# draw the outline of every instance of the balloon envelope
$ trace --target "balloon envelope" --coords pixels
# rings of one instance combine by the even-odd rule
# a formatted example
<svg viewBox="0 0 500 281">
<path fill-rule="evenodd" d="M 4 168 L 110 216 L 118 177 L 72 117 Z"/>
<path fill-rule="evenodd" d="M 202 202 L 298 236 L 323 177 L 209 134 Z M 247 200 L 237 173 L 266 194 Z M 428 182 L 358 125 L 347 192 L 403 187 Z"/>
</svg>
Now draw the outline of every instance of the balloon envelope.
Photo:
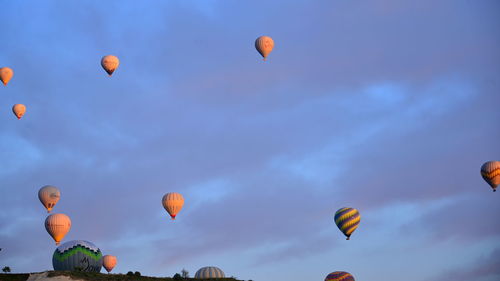
<svg viewBox="0 0 500 281">
<path fill-rule="evenodd" d="M 58 246 L 60 242 L 69 231 L 71 227 L 71 221 L 70 219 L 67 215 L 59 213 L 57 214 L 52 214 L 47 217 L 45 221 L 45 227 L 47 231 L 52 237 L 55 241 Z"/>
<path fill-rule="evenodd" d="M 114 71 L 118 68 L 119 64 L 119 60 L 116 56 L 110 55 L 106 55 L 108 56 L 104 56 L 101 60 L 101 65 L 108 74 L 110 76 L 112 75 Z"/>
<path fill-rule="evenodd" d="M 51 212 L 52 209 L 60 199 L 60 191 L 54 186 L 48 185 L 41 187 L 38 193 L 38 197 L 41 202 L 48 212 Z"/>
<path fill-rule="evenodd" d="M 78 267 L 81 271 L 88 272 L 100 272 L 102 265 L 102 254 L 99 248 L 89 241 L 81 240 L 75 240 L 64 243 L 55 249 L 52 261 L 54 270 L 69 271 L 75 271 Z"/>
<path fill-rule="evenodd" d="M 163 196 L 162 201 L 163 206 L 165 209 L 170 215 L 172 219 L 175 219 L 176 215 L 179 213 L 182 208 L 184 203 L 184 199 L 182 195 L 178 193 L 174 192 L 170 193 L 168 193 Z"/>
<path fill-rule="evenodd" d="M 15 116 L 19 119 L 25 114 L 26 110 L 26 109 L 25 105 L 21 104 L 15 104 L 12 108 L 12 110 Z"/>
<path fill-rule="evenodd" d="M 115 267 L 117 262 L 117 258 L 115 256 L 109 255 L 105 255 L 102 260 L 103 262 L 103 266 L 106 270 L 108 273 Z"/>
<path fill-rule="evenodd" d="M 358 226 L 360 222 L 360 215 L 358 211 L 356 209 L 352 208 L 341 208 L 336 212 L 335 217 L 335 222 L 338 227 L 344 234 L 347 238 L 347 240 L 349 240 L 352 233 Z"/>
<path fill-rule="evenodd" d="M 255 47 L 257 50 L 262 56 L 265 61 L 267 57 L 270 54 L 273 49 L 274 45 L 274 42 L 272 38 L 267 36 L 261 36 L 257 38 L 255 42 Z"/>
<path fill-rule="evenodd" d="M 349 273 L 341 271 L 337 271 L 335 272 L 329 273 L 325 279 L 325 281 L 355 281 L 354 277 Z"/>
<path fill-rule="evenodd" d="M 13 71 L 11 68 L 7 67 L 4 67 L 0 68 L 0 81 L 6 86 L 13 76 Z"/>
<path fill-rule="evenodd" d="M 203 267 L 198 270 L 195 275 L 195 278 L 198 279 L 220 278 L 225 278 L 225 275 L 223 271 L 219 268 L 212 266 L 208 266 L 210 267 Z"/>
<path fill-rule="evenodd" d="M 496 192 L 496 188 L 500 183 L 500 161 L 489 161 L 485 163 L 484 163 L 481 168 L 481 174 L 484 180 L 490 185 L 494 192 L 495 190 Z"/>
</svg>

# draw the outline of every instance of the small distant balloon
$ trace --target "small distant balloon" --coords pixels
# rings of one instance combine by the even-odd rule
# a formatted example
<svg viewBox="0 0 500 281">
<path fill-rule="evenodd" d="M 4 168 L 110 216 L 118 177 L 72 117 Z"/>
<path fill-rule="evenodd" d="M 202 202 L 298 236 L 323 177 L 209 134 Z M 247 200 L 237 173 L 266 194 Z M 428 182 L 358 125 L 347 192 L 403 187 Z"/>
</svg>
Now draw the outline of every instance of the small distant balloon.
<svg viewBox="0 0 500 281">
<path fill-rule="evenodd" d="M 338 227 L 344 234 L 347 238 L 346 240 L 349 240 L 351 235 L 358 226 L 360 222 L 360 215 L 358 211 L 353 208 L 349 208 L 345 207 L 347 208 L 342 208 L 337 211 L 334 218 L 335 222 Z"/>
<path fill-rule="evenodd" d="M 62 240 L 69 231 L 71 227 L 71 221 L 68 216 L 64 214 L 59 213 L 57 214 L 52 214 L 47 217 L 45 221 L 45 227 L 50 236 L 53 238 L 58 246 Z"/>
<path fill-rule="evenodd" d="M 118 68 L 119 64 L 119 60 L 116 56 L 110 55 L 106 55 L 108 56 L 104 56 L 101 60 L 101 65 L 108 74 L 110 76 L 112 76 L 113 72 Z"/>
<path fill-rule="evenodd" d="M 12 110 L 15 116 L 19 119 L 21 119 L 25 113 L 26 111 L 26 106 L 22 104 L 15 104 L 12 108 Z"/>
<path fill-rule="evenodd" d="M 163 206 L 165 209 L 170 215 L 173 220 L 175 220 L 176 215 L 179 213 L 182 208 L 184 203 L 184 199 L 182 195 L 178 193 L 174 192 L 170 193 L 168 193 L 163 196 L 162 201 Z"/>
<path fill-rule="evenodd" d="M 272 38 L 267 36 L 261 36 L 257 38 L 255 42 L 255 47 L 257 50 L 262 56 L 264 61 L 266 60 L 268 55 L 270 54 L 273 49 L 274 45 L 274 42 Z"/>
<path fill-rule="evenodd" d="M 117 260 L 118 259 L 114 256 L 110 255 L 104 255 L 102 261 L 103 261 L 103 265 L 106 270 L 108 273 L 112 271 L 112 269 L 116 266 Z"/>
<path fill-rule="evenodd" d="M 489 161 L 485 163 L 484 163 L 481 168 L 481 174 L 484 180 L 490 185 L 494 192 L 495 190 L 496 192 L 496 188 L 500 183 L 500 161 Z"/>
<path fill-rule="evenodd" d="M 225 278 L 225 274 L 224 273 L 220 268 L 212 266 L 206 266 L 208 267 L 203 267 L 198 270 L 195 274 L 195 279 L 210 279 L 221 278 Z"/>
<path fill-rule="evenodd" d="M 59 189 L 54 186 L 48 185 L 41 187 L 38 193 L 39 200 L 40 200 L 43 205 L 47 210 L 50 213 L 52 209 L 60 199 L 60 193 Z"/>
<path fill-rule="evenodd" d="M 350 274 L 351 273 L 341 271 L 337 271 L 331 273 L 326 276 L 325 281 L 355 281 L 354 277 Z"/>
<path fill-rule="evenodd" d="M 13 74 L 14 74 L 12 69 L 8 67 L 3 67 L 1 68 L 0 69 L 0 81 L 6 86 L 13 76 Z"/>
</svg>

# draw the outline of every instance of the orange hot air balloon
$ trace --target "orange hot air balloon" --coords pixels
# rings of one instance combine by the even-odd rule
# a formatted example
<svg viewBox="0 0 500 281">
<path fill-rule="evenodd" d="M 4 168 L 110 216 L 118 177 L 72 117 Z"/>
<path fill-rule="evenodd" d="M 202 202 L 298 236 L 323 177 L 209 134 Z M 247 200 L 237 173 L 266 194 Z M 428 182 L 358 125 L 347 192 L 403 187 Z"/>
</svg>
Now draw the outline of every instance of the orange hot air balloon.
<svg viewBox="0 0 500 281">
<path fill-rule="evenodd" d="M 39 189 L 38 195 L 39 199 L 43 205 L 47 210 L 50 213 L 53 207 L 56 205 L 60 198 L 60 192 L 58 188 L 54 186 L 48 185 L 46 185 Z"/>
<path fill-rule="evenodd" d="M 108 56 L 104 56 L 101 60 L 101 65 L 108 74 L 110 76 L 112 76 L 113 72 L 118 68 L 119 64 L 119 60 L 116 56 L 110 55 L 106 55 Z"/>
<path fill-rule="evenodd" d="M 105 255 L 104 257 L 103 255 L 103 260 L 102 260 L 104 268 L 106 269 L 108 273 L 112 271 L 112 269 L 116 266 L 117 260 L 118 259 L 114 256 L 110 255 Z"/>
<path fill-rule="evenodd" d="M 13 76 L 13 71 L 11 68 L 7 67 L 4 67 L 0 68 L 0 81 L 6 86 Z"/>
<path fill-rule="evenodd" d="M 58 246 L 64 237 L 69 231 L 71 227 L 71 222 L 70 218 L 66 215 L 64 214 L 59 213 L 55 214 L 52 214 L 47 217 L 45 221 L 45 227 L 47 231 L 52 237 L 55 241 Z"/>
<path fill-rule="evenodd" d="M 484 180 L 490 185 L 494 192 L 495 191 L 496 191 L 497 186 L 500 185 L 500 161 L 488 161 L 481 166 L 481 174 Z"/>
<path fill-rule="evenodd" d="M 257 50 L 262 56 L 264 61 L 265 61 L 267 57 L 271 52 L 272 51 L 274 46 L 274 42 L 272 38 L 267 36 L 261 36 L 257 38 L 255 42 L 255 47 Z"/>
<path fill-rule="evenodd" d="M 26 106 L 22 104 L 15 104 L 12 108 L 12 110 L 15 116 L 19 119 L 21 119 L 24 114 L 25 114 L 26 110 Z"/>
<path fill-rule="evenodd" d="M 163 206 L 165 209 L 170 215 L 173 220 L 175 220 L 175 218 L 178 213 L 182 208 L 184 203 L 184 199 L 182 195 L 178 193 L 172 192 L 173 193 L 168 193 L 163 196 L 162 201 Z"/>
</svg>

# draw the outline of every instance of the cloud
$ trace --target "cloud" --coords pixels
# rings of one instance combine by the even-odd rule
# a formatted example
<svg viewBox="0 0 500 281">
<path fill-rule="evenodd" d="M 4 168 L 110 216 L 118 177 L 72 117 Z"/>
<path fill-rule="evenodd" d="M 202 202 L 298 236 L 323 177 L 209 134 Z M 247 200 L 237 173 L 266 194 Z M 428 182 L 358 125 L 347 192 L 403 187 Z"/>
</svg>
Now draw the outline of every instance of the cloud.
<svg viewBox="0 0 500 281">
<path fill-rule="evenodd" d="M 428 281 L 439 280 L 446 281 L 448 280 L 465 279 L 465 280 L 470 279 L 481 281 L 485 281 L 496 280 L 500 277 L 500 262 L 498 261 L 500 257 L 500 249 L 496 248 L 491 251 L 488 255 L 484 255 L 472 264 L 465 265 L 465 266 L 449 272 L 447 272 L 436 277 L 428 280 Z"/>
</svg>

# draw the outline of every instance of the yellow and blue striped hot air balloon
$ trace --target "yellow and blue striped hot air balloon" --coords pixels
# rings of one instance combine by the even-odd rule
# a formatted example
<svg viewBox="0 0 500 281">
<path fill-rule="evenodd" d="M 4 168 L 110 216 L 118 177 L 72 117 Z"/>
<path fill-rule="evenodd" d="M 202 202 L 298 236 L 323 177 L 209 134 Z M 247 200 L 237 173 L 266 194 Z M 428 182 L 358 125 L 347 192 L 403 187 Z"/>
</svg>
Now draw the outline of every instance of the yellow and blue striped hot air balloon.
<svg viewBox="0 0 500 281">
<path fill-rule="evenodd" d="M 494 192 L 495 190 L 496 192 L 496 188 L 500 183 L 500 161 L 489 161 L 485 163 L 484 163 L 481 168 L 481 174 L 484 180 L 490 185 Z"/>
<path fill-rule="evenodd" d="M 341 271 L 337 271 L 335 272 L 329 273 L 325 279 L 325 281 L 355 281 L 354 277 L 349 273 Z"/>
<path fill-rule="evenodd" d="M 360 215 L 357 209 L 345 207 L 338 210 L 335 215 L 335 222 L 338 227 L 344 234 L 348 238 L 345 240 L 349 240 L 352 233 L 358 226 L 360 222 Z"/>
</svg>

